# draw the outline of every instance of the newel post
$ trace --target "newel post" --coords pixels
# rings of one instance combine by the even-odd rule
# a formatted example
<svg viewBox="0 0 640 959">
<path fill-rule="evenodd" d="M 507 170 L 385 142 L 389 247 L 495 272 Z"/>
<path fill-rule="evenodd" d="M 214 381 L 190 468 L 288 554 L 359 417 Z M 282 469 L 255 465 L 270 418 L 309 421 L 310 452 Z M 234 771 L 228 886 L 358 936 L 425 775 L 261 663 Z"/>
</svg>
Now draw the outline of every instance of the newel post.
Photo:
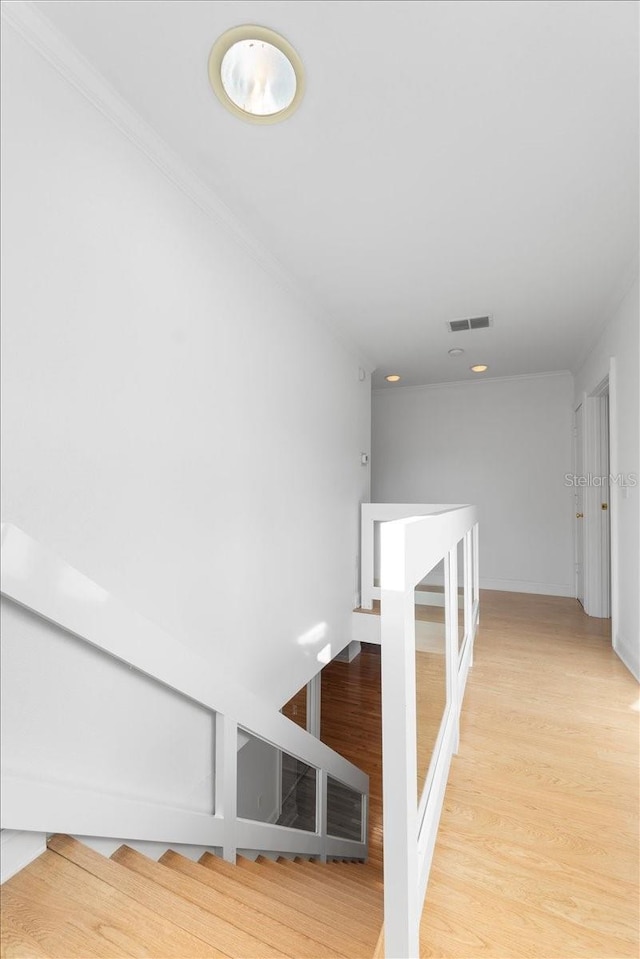
<svg viewBox="0 0 640 959">
<path fill-rule="evenodd" d="M 237 722 L 229 717 L 217 712 L 215 718 L 215 815 L 222 817 L 224 822 L 222 855 L 225 860 L 234 864 L 236 860 L 237 783 L 237 773 L 238 729 Z"/>
<path fill-rule="evenodd" d="M 382 717 L 383 763 L 384 899 L 385 956 L 389 959 L 417 959 L 419 952 L 420 907 L 418 902 L 416 693 L 414 587 L 406 583 L 405 530 L 399 524 L 381 524 L 381 587 Z"/>
</svg>

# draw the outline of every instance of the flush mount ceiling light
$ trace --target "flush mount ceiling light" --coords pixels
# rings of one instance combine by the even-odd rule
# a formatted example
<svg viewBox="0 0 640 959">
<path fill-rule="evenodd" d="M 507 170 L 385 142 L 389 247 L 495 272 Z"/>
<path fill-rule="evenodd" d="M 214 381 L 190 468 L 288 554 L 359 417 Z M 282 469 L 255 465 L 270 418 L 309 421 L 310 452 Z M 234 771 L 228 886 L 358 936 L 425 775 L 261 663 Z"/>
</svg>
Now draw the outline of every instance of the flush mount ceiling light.
<svg viewBox="0 0 640 959">
<path fill-rule="evenodd" d="M 479 364 L 470 367 L 471 371 L 472 371 L 476 373 L 481 373 L 487 371 L 488 367 L 487 365 Z"/>
<path fill-rule="evenodd" d="M 235 115 L 253 123 L 267 124 L 277 122 L 290 116 L 300 103 L 304 90 L 304 74 L 302 62 L 293 47 L 280 35 L 264 27 L 253 25 L 244 25 L 227 30 L 214 44 L 209 57 L 208 69 L 211 86 L 222 104 Z"/>
<path fill-rule="evenodd" d="M 388 382 L 393 383 L 400 381 L 401 377 L 397 374 L 390 374 L 385 376 L 385 378 Z"/>
<path fill-rule="evenodd" d="M 458 357 L 464 354 L 464 350 L 460 348 L 455 348 L 448 351 L 448 355 L 453 358 Z"/>
</svg>

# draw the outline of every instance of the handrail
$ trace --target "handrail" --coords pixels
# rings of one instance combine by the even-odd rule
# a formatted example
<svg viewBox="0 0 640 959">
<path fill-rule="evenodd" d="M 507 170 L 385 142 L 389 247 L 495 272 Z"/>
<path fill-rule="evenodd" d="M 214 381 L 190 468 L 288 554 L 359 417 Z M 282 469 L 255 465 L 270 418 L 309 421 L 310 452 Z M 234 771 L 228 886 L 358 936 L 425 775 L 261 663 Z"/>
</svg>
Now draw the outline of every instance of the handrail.
<svg viewBox="0 0 640 959">
<path fill-rule="evenodd" d="M 374 599 L 380 599 L 380 587 L 375 585 L 375 528 L 377 523 L 411 517 L 435 514 L 459 508 L 461 504 L 409 504 L 387 503 L 369 503 L 361 505 L 361 609 L 372 609 Z"/>
<path fill-rule="evenodd" d="M 185 828 L 190 840 L 173 837 L 169 841 L 186 841 L 223 846 L 225 857 L 233 860 L 236 848 L 253 848 L 250 838 L 263 845 L 268 834 L 278 850 L 363 857 L 366 853 L 366 811 L 369 782 L 366 774 L 298 725 L 225 677 L 223 682 L 217 681 L 210 663 L 173 639 L 170 635 L 144 617 L 132 611 L 109 593 L 15 526 L 3 522 L 1 530 L 2 595 L 111 656 L 208 709 L 216 714 L 216 811 L 211 817 L 163 807 L 154 815 L 165 823 L 161 830 L 171 831 L 179 820 L 192 825 Z M 314 767 L 317 771 L 318 803 L 317 834 L 305 834 L 300 830 L 241 819 L 236 815 L 237 731 L 239 726 L 265 741 Z M 41 822 L 46 799 L 57 812 L 56 824 L 65 818 L 64 801 L 79 809 L 80 801 L 73 803 L 68 789 L 51 784 L 32 783 L 29 803 L 23 802 L 27 787 L 22 780 L 9 776 L 5 781 L 2 828 L 43 828 L 24 824 L 30 812 L 32 822 Z M 326 788 L 328 775 L 363 796 L 363 835 L 361 841 L 333 839 L 326 834 Z M 105 802 L 117 819 L 117 809 L 127 805 L 146 837 L 151 827 L 145 824 L 148 804 L 105 797 Z M 205 839 L 195 839 L 205 818 L 208 822 Z"/>
<path fill-rule="evenodd" d="M 368 504 L 368 521 L 381 520 L 380 544 L 383 754 L 384 872 L 385 906 L 385 956 L 409 959 L 419 956 L 419 925 L 451 758 L 458 748 L 460 711 L 479 617 L 478 533 L 477 510 L 471 506 L 427 506 L 419 508 L 420 515 L 407 515 L 416 506 L 397 504 Z M 445 652 L 447 700 L 420 802 L 416 804 L 417 786 L 416 670 L 415 661 L 415 586 L 443 559 L 445 567 Z M 457 545 L 463 541 L 464 577 L 463 609 L 465 633 L 458 649 L 458 566 Z"/>
</svg>

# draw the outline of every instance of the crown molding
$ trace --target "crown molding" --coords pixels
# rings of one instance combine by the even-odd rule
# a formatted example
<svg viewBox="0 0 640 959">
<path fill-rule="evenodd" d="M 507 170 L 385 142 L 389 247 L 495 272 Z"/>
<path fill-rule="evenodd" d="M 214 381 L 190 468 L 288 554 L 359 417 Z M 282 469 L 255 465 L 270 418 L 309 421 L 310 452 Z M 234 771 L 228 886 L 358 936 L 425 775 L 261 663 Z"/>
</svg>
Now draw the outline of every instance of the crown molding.
<svg viewBox="0 0 640 959">
<path fill-rule="evenodd" d="M 221 199 L 138 113 L 118 93 L 107 80 L 34 6 L 30 0 L 2 0 L 0 19 L 12 28 L 56 70 L 58 74 L 79 92 L 135 146 L 145 155 L 164 176 L 218 226 L 222 226 L 235 243 L 287 293 L 295 299 L 370 374 L 376 365 L 340 328 L 336 318 L 313 303 L 309 295 L 274 255 L 269 252 Z"/>
<path fill-rule="evenodd" d="M 469 379 L 429 384 L 404 386 L 377 387 L 372 390 L 373 394 L 388 394 L 400 392 L 409 392 L 433 390 L 462 387 L 475 387 L 490 383 L 498 383 L 543 378 L 569 376 L 573 377 L 573 373 L 569 370 L 558 370 L 545 372 L 517 374 L 500 377 L 484 377 L 476 379 Z"/>
</svg>

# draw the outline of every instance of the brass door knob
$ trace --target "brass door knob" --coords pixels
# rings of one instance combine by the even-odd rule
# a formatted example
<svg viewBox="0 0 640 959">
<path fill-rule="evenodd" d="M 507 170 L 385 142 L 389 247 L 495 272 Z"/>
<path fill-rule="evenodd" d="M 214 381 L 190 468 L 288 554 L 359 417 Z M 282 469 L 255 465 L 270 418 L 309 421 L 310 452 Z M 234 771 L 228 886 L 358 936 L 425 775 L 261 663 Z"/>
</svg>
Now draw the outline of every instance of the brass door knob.
<svg viewBox="0 0 640 959">
<path fill-rule="evenodd" d="M 583 518 L 584 514 L 581 512 L 576 513 L 576 519 Z"/>
</svg>

